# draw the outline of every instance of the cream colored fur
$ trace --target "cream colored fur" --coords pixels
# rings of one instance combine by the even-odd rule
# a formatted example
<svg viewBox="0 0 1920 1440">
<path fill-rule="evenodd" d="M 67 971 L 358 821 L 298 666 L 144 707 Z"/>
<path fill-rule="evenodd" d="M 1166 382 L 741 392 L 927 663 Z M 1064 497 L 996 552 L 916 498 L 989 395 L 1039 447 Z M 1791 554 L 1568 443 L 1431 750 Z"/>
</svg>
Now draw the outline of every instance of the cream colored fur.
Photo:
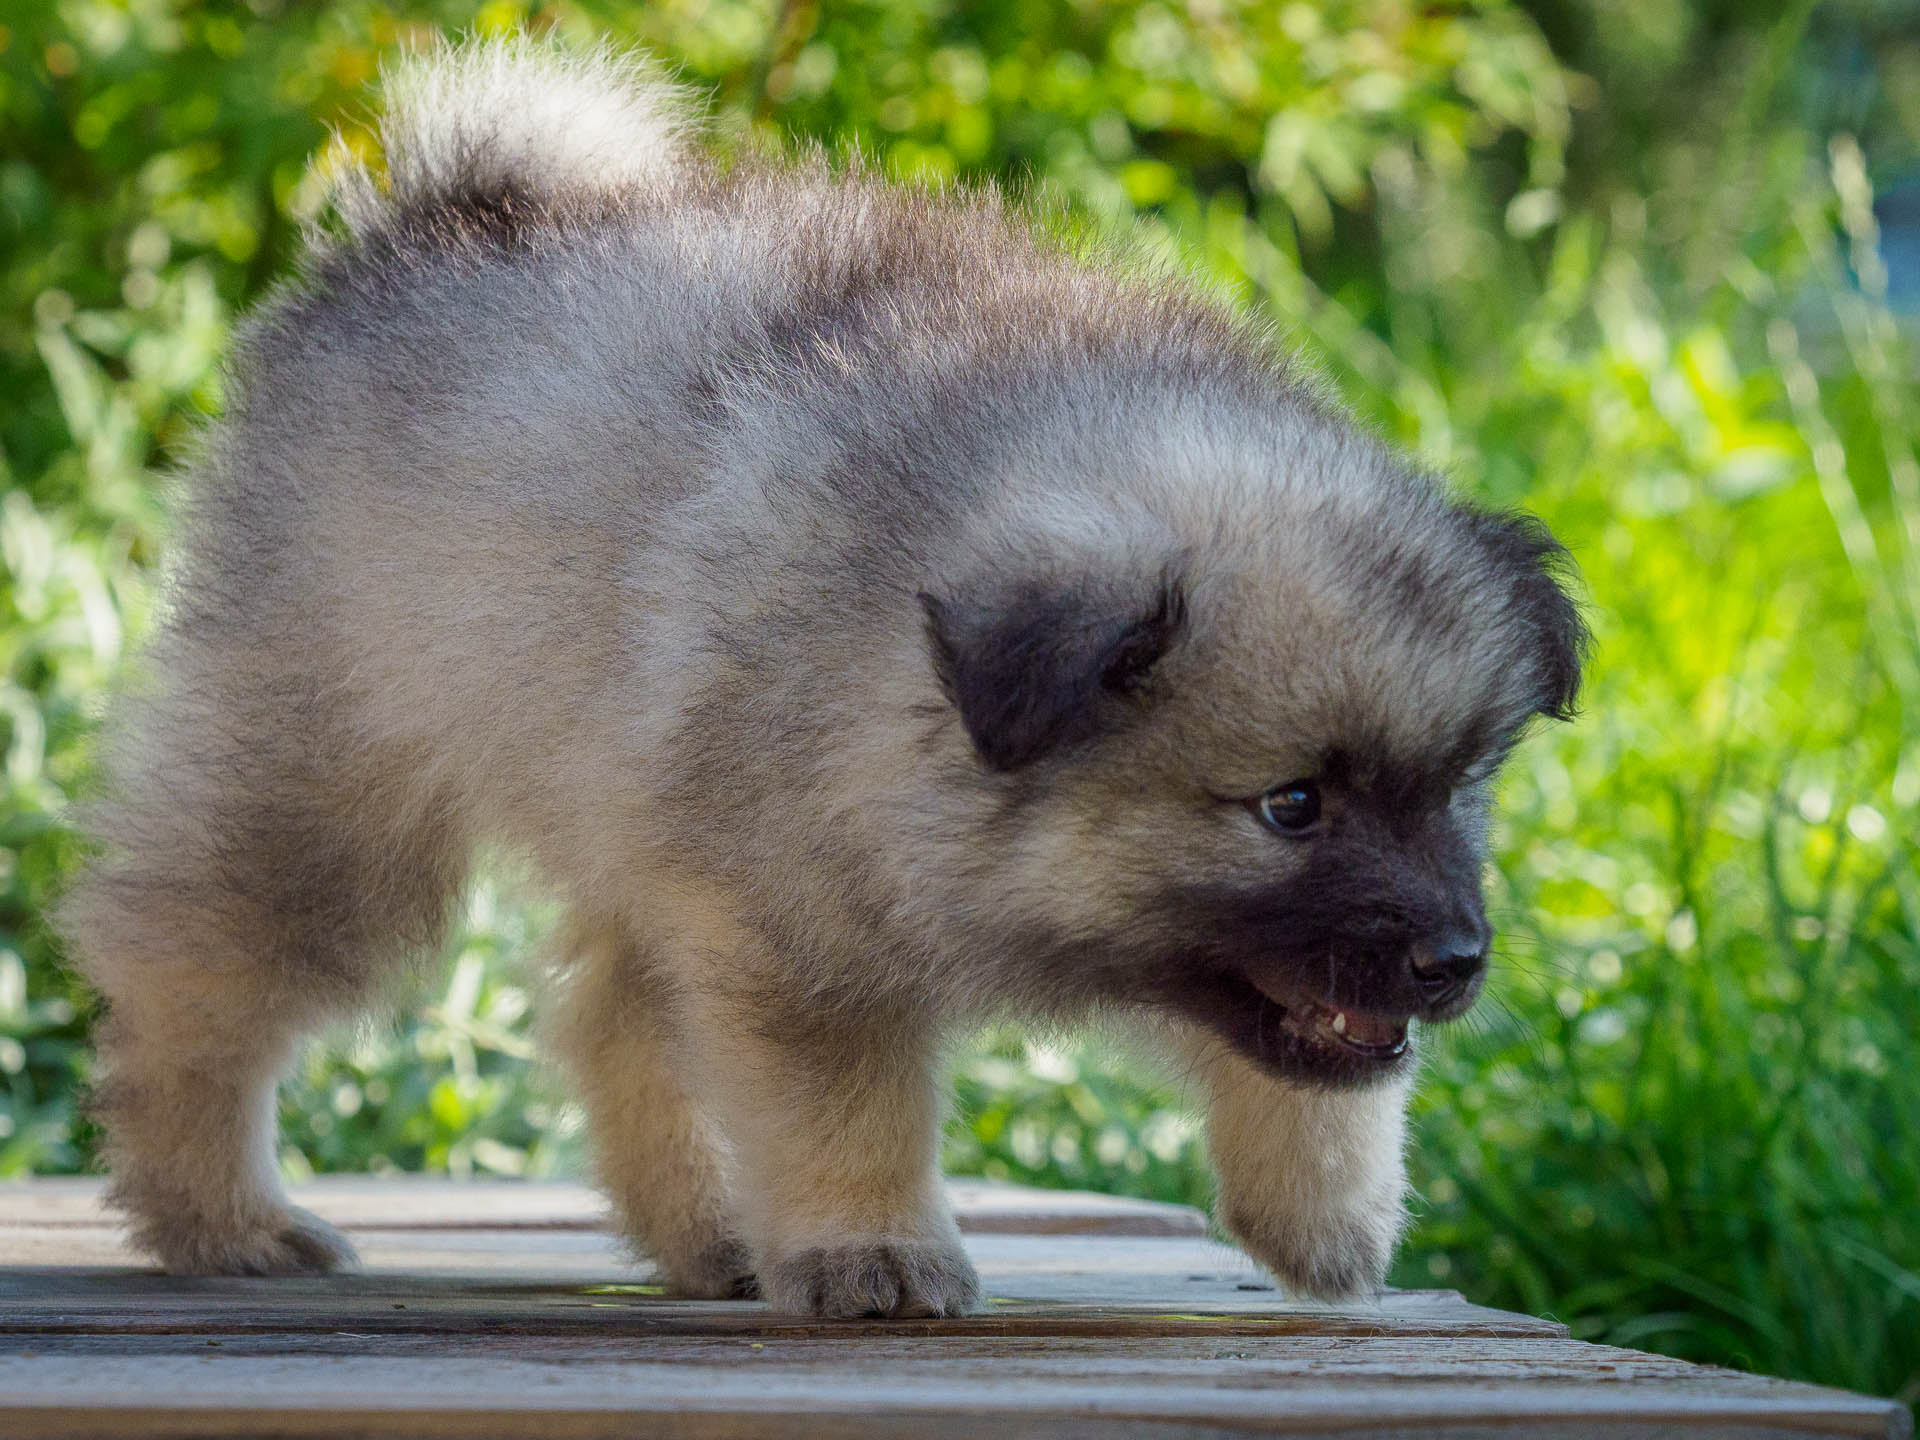
<svg viewBox="0 0 1920 1440">
<path fill-rule="evenodd" d="M 1208 1150 L 1219 1180 L 1217 1212 L 1221 1225 L 1251 1254 L 1261 1259 L 1289 1289 L 1315 1295 L 1365 1294 L 1380 1284 L 1405 1226 L 1405 1106 L 1411 1083 L 1406 1079 L 1363 1090 L 1316 1089 L 1291 1084 L 1267 1074 L 1209 1036 L 1189 1031 L 1176 1042 L 1189 1058 L 1207 1119 Z"/>
</svg>

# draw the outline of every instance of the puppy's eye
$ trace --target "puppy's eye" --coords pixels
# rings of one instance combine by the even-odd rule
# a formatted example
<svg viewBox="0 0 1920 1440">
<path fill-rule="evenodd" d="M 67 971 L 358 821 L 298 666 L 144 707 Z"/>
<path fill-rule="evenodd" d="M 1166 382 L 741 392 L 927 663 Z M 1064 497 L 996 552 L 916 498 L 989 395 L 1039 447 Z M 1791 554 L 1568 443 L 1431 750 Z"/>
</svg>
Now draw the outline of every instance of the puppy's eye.
<svg viewBox="0 0 1920 1440">
<path fill-rule="evenodd" d="M 1318 787 L 1312 780 L 1295 780 L 1279 786 L 1249 802 L 1249 807 L 1260 821 L 1275 832 L 1292 836 L 1310 830 L 1320 818 L 1321 800 Z"/>
</svg>

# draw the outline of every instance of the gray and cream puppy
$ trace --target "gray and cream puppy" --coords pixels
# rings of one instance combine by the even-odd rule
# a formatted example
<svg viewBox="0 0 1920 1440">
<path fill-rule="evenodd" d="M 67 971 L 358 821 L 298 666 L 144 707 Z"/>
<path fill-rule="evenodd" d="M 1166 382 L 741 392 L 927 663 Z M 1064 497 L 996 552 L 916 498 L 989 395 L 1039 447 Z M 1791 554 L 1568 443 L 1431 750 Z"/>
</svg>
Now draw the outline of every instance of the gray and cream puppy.
<svg viewBox="0 0 1920 1440">
<path fill-rule="evenodd" d="M 106 999 L 98 1102 L 117 1201 L 141 1243 L 176 1273 L 318 1272 L 352 1260 L 342 1238 L 287 1202 L 275 1175 L 274 1084 L 305 1035 L 376 1000 L 384 973 L 437 944 L 477 843 L 524 851 L 570 911 L 555 1036 L 586 1102 L 603 1179 L 632 1238 L 687 1295 L 762 1294 L 779 1309 L 832 1315 L 964 1313 L 979 1293 L 937 1180 L 943 1044 L 987 1018 L 1131 1023 L 1202 1090 L 1227 1227 L 1290 1288 L 1338 1297 L 1380 1284 L 1401 1224 L 1409 1023 L 1447 1020 L 1473 1002 L 1489 937 L 1479 892 L 1489 780 L 1531 716 L 1566 714 L 1576 691 L 1582 627 L 1556 576 L 1562 552 L 1535 521 L 1462 505 L 1293 377 L 1266 337 L 1182 285 L 1046 241 L 990 193 L 904 189 L 812 159 L 712 164 L 681 96 L 638 66 L 511 41 L 444 49 L 392 77 L 382 178 L 349 167 L 301 278 L 260 308 L 239 340 L 230 402 L 187 483 L 164 623 L 108 726 L 105 789 L 88 822 L 102 849 L 64 908 L 74 956 Z"/>
</svg>

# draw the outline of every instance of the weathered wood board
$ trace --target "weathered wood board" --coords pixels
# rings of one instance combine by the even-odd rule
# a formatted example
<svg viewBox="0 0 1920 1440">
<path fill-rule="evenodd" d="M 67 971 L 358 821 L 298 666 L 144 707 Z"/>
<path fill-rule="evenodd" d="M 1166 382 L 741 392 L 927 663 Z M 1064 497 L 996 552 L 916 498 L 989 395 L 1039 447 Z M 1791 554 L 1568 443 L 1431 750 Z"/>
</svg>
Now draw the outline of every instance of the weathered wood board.
<svg viewBox="0 0 1920 1440">
<path fill-rule="evenodd" d="M 1332 1307 L 1289 1300 L 1235 1250 L 1208 1239 L 1195 1211 L 956 1182 L 954 1198 L 992 1302 L 988 1314 L 953 1321 L 825 1322 L 773 1315 L 757 1303 L 687 1303 L 666 1298 L 600 1227 L 601 1204 L 581 1187 L 351 1180 L 309 1186 L 300 1201 L 352 1231 L 367 1267 L 361 1274 L 318 1280 L 178 1280 L 158 1275 L 125 1250 L 90 1181 L 0 1186 L 0 1436 L 819 1436 L 1048 1437 L 1296 1434 L 1906 1436 L 1907 1412 L 1889 1402 L 1575 1342 L 1556 1323 L 1472 1306 L 1450 1292 L 1391 1292 L 1376 1303 Z"/>
<path fill-rule="evenodd" d="M 582 1185 L 559 1182 L 486 1182 L 465 1184 L 424 1177 L 331 1176 L 295 1192 L 301 1204 L 310 1204 L 342 1228 L 451 1230 L 519 1228 L 597 1230 L 605 1227 L 608 1206 L 598 1193 Z M 1205 1217 L 1191 1207 L 1081 1192 L 1050 1191 L 958 1177 L 947 1181 L 950 1202 L 963 1230 L 998 1233 L 1202 1236 L 1208 1232 Z M 0 1224 L 99 1227 L 117 1223 L 101 1202 L 101 1182 L 93 1179 L 50 1178 L 0 1184 Z"/>
</svg>

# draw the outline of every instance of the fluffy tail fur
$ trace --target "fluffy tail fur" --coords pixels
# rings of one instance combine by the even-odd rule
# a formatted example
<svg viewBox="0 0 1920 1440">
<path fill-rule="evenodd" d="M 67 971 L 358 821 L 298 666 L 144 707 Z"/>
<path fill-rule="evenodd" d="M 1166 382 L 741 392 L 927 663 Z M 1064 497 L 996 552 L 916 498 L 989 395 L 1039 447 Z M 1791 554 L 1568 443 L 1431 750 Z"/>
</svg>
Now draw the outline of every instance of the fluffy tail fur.
<svg viewBox="0 0 1920 1440">
<path fill-rule="evenodd" d="M 331 205 L 355 243 L 416 223 L 468 213 L 498 219 L 503 215 L 599 208 L 668 180 L 689 156 L 698 126 L 690 93 L 666 79 L 647 61 L 603 47 L 581 55 L 519 35 L 446 44 L 391 66 L 383 76 L 386 106 L 378 131 L 387 166 L 384 181 L 356 157 L 341 157 L 331 182 Z"/>
</svg>

